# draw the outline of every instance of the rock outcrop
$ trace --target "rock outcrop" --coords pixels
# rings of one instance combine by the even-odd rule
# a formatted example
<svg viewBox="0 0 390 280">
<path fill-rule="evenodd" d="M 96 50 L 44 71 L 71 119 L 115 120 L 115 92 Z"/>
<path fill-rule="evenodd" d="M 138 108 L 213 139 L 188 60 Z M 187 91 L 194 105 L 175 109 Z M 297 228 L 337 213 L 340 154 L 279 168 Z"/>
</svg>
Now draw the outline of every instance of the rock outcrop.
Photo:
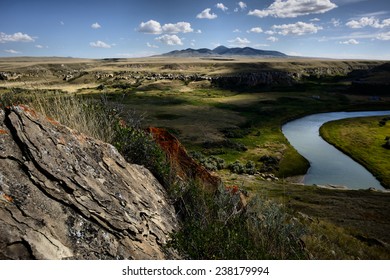
<svg viewBox="0 0 390 280">
<path fill-rule="evenodd" d="M 0 259 L 154 259 L 177 258 L 177 254 L 163 246 L 167 241 L 169 233 L 177 229 L 178 223 L 173 206 L 169 202 L 165 190 L 149 171 L 143 167 L 127 163 L 113 146 L 88 137 L 42 116 L 25 106 L 14 106 L 0 111 Z"/>
<path fill-rule="evenodd" d="M 218 189 L 223 184 L 221 179 L 217 176 L 212 175 L 209 171 L 199 164 L 193 159 L 189 155 L 184 147 L 177 138 L 164 129 L 160 128 L 151 127 L 147 129 L 153 136 L 155 140 L 163 150 L 166 154 L 169 159 L 171 166 L 178 177 L 183 181 L 193 181 L 199 184 L 205 190 L 210 193 L 215 193 Z"/>
</svg>

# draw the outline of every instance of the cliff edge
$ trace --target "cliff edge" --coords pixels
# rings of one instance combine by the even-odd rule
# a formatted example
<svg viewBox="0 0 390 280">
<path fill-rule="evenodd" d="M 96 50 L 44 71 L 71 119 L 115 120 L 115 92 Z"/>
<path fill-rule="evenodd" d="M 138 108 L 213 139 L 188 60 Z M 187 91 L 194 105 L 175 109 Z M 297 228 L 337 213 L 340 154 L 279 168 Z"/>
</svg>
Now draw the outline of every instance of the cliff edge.
<svg viewBox="0 0 390 280">
<path fill-rule="evenodd" d="M 163 246 L 167 242 L 169 233 L 177 229 L 178 223 L 173 206 L 170 204 L 165 190 L 149 171 L 141 166 L 127 163 L 113 146 L 83 135 L 37 113 L 28 107 L 20 105 L 0 110 L 0 259 L 155 259 L 178 258 L 176 254 Z"/>
</svg>

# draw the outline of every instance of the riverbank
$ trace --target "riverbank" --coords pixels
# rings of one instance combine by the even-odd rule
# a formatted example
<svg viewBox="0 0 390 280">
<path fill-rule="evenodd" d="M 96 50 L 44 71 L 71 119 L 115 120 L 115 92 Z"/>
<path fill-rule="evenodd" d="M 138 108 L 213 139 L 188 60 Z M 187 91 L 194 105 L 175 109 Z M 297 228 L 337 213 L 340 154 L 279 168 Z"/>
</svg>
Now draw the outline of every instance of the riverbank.
<svg viewBox="0 0 390 280">
<path fill-rule="evenodd" d="M 386 189 L 390 189 L 390 150 L 386 149 L 382 146 L 385 142 L 385 139 L 389 134 L 390 123 L 380 126 L 379 123 L 384 117 L 366 117 L 364 118 L 359 118 L 347 119 L 329 122 L 323 125 L 320 129 L 320 135 L 328 142 L 361 164 L 375 176 Z"/>
</svg>

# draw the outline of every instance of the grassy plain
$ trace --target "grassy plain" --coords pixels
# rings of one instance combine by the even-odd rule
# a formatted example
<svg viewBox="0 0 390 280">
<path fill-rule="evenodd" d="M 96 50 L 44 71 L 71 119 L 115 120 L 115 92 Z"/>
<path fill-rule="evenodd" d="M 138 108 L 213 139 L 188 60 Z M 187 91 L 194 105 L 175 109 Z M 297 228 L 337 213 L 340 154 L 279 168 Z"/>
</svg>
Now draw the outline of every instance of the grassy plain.
<svg viewBox="0 0 390 280">
<path fill-rule="evenodd" d="M 369 170 L 381 183 L 386 188 L 390 188 L 390 150 L 383 147 L 385 143 L 385 138 L 390 135 L 390 124 L 386 122 L 386 124 L 380 127 L 379 123 L 384 117 L 370 117 L 368 118 L 355 118 L 329 122 L 323 125 L 320 130 L 321 136 L 330 143 L 350 156 Z"/>
<path fill-rule="evenodd" d="M 309 229 L 305 243 L 313 258 L 347 259 L 352 258 L 390 258 L 390 233 L 389 208 L 390 194 L 362 191 L 329 190 L 289 183 L 287 177 L 305 174 L 309 164 L 288 142 L 281 130 L 282 124 L 297 117 L 313 113 L 342 110 L 377 109 L 390 108 L 390 98 L 382 95 L 381 100 L 371 100 L 370 95 L 354 94 L 349 91 L 352 79 L 344 76 L 344 69 L 378 66 L 383 62 L 304 59 L 253 59 L 243 58 L 226 61 L 211 59 L 190 58 L 186 59 L 158 58 L 93 60 L 50 58 L 19 58 L 14 59 L 0 59 L 0 72 L 10 72 L 23 75 L 19 78 L 0 81 L 0 93 L 11 93 L 15 95 L 42 95 L 46 94 L 63 96 L 75 95 L 80 98 L 95 99 L 104 98 L 143 119 L 143 126 L 165 127 L 175 135 L 189 151 L 201 153 L 204 157 L 217 156 L 229 164 L 238 160 L 244 164 L 253 160 L 257 169 L 263 169 L 265 164 L 261 159 L 265 156 L 277 161 L 270 171 L 279 177 L 279 181 L 268 181 L 258 175 L 236 174 L 224 169 L 217 171 L 227 185 L 237 185 L 248 190 L 251 196 L 257 195 L 277 201 L 289 212 L 305 219 Z M 327 77 L 317 77 L 314 73 L 311 78 L 290 86 L 272 86 L 236 88 L 221 88 L 213 84 L 209 80 L 195 81 L 146 78 L 158 74 L 222 76 L 262 71 L 309 72 L 315 73 L 325 69 L 339 69 Z M 73 75 L 69 80 L 63 79 L 67 75 Z"/>
</svg>

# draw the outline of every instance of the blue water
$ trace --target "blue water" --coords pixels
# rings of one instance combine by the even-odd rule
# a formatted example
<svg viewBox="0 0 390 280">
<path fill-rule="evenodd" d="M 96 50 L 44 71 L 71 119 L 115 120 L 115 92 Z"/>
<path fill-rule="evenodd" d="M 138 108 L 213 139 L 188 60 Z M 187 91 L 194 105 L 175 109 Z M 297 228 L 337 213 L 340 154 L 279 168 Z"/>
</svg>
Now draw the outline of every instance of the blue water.
<svg viewBox="0 0 390 280">
<path fill-rule="evenodd" d="M 290 122 L 286 124 L 282 127 L 282 131 L 293 147 L 310 162 L 310 167 L 304 178 L 304 184 L 310 185 L 314 184 L 321 185 L 330 185 L 345 186 L 351 189 L 367 189 L 372 187 L 378 189 L 384 189 L 376 178 L 362 166 L 322 139 L 319 134 L 319 128 L 325 123 L 329 121 L 348 118 L 361 117 L 390 115 L 390 111 L 367 111 L 363 112 L 335 112 L 310 115 Z"/>
</svg>

